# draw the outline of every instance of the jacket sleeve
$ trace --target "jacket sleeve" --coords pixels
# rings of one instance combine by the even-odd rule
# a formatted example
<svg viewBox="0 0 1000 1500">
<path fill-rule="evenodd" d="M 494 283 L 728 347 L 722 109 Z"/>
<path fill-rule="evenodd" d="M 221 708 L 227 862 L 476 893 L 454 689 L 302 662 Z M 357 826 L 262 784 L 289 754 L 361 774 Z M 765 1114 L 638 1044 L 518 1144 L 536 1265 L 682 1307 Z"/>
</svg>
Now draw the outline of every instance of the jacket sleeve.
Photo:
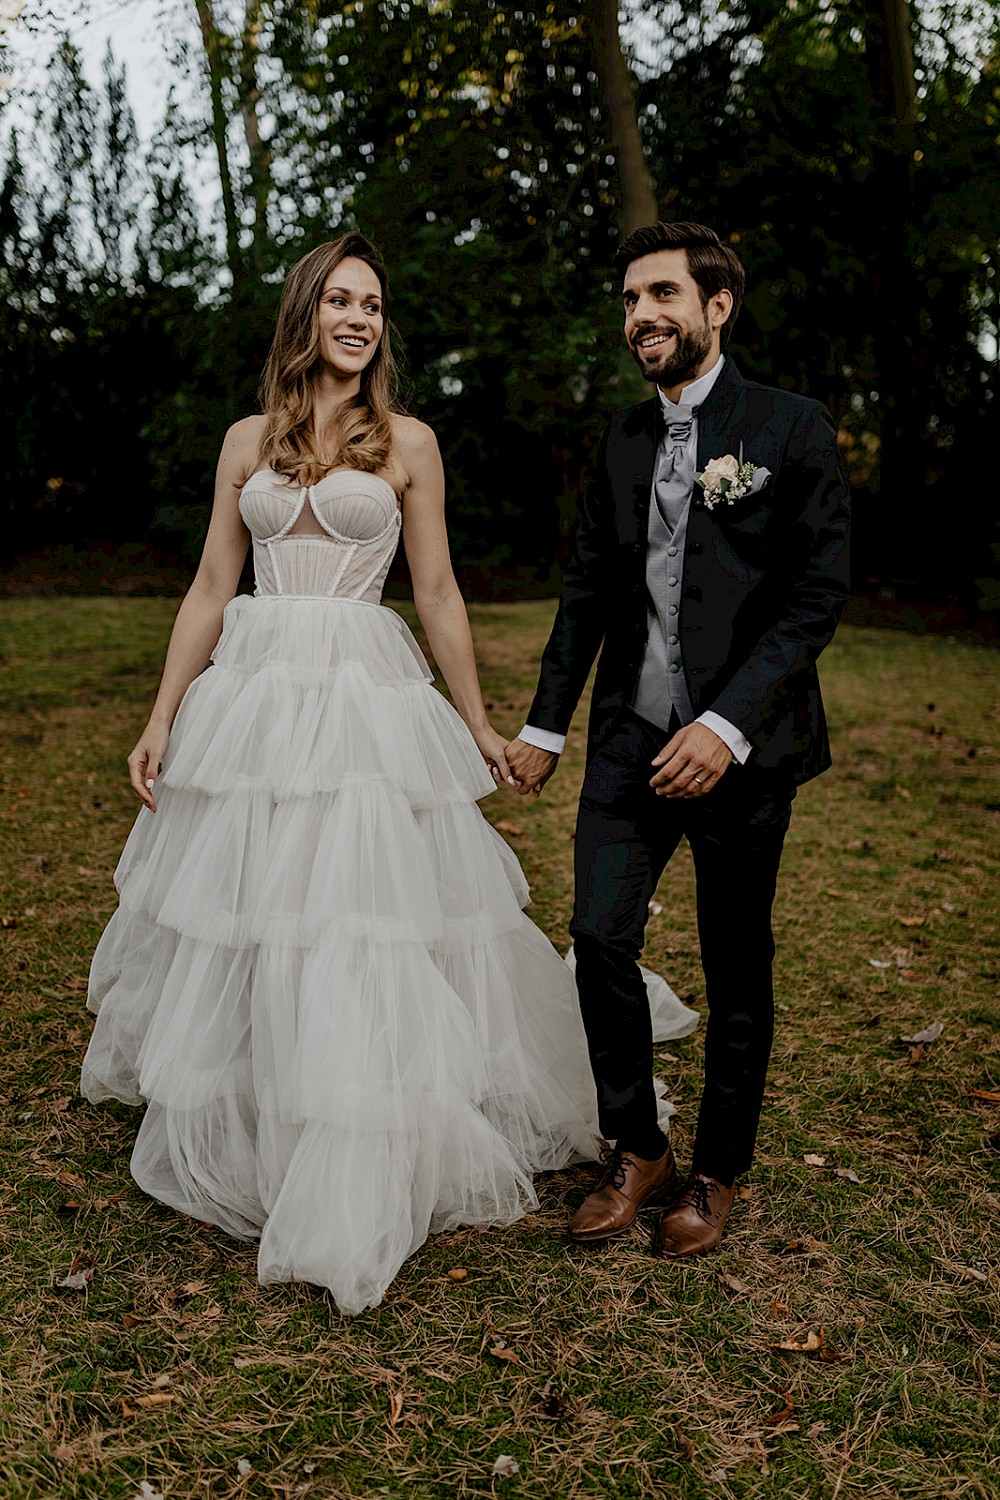
<svg viewBox="0 0 1000 1500">
<path fill-rule="evenodd" d="M 615 541 L 613 500 L 608 467 L 609 426 L 603 434 L 572 541 L 556 617 L 542 659 L 538 684 L 527 722 L 532 726 L 565 735 L 605 634 L 607 602 L 612 577 Z"/>
<path fill-rule="evenodd" d="M 783 544 L 783 557 L 779 563 L 781 595 L 776 622 L 759 637 L 752 650 L 709 707 L 738 727 L 751 742 L 765 727 L 783 687 L 797 672 L 814 663 L 833 635 L 850 590 L 849 538 L 849 490 L 837 448 L 835 427 L 827 409 L 811 402 L 793 428 L 783 479 L 795 497 Z"/>
</svg>

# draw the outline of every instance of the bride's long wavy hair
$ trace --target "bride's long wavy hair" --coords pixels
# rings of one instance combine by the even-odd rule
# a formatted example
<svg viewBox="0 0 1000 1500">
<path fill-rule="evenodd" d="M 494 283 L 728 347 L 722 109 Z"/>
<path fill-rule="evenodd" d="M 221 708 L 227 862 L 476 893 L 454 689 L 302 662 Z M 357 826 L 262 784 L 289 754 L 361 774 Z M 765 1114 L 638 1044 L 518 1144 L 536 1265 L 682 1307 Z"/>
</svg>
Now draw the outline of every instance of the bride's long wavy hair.
<svg viewBox="0 0 1000 1500">
<path fill-rule="evenodd" d="M 293 266 L 283 289 L 274 336 L 260 384 L 260 399 L 265 421 L 257 460 L 300 485 L 312 485 L 331 469 L 348 467 L 374 473 L 388 465 L 392 443 L 390 414 L 400 411 L 398 369 L 392 353 L 387 273 L 376 246 L 361 233 L 351 232 L 315 248 Z M 376 274 L 382 293 L 383 333 L 374 354 L 362 374 L 359 394 L 339 407 L 335 432 L 324 434 L 325 456 L 317 451 L 319 439 L 313 428 L 316 379 L 320 369 L 319 306 L 324 286 L 332 270 L 347 257 L 362 260 Z"/>
</svg>

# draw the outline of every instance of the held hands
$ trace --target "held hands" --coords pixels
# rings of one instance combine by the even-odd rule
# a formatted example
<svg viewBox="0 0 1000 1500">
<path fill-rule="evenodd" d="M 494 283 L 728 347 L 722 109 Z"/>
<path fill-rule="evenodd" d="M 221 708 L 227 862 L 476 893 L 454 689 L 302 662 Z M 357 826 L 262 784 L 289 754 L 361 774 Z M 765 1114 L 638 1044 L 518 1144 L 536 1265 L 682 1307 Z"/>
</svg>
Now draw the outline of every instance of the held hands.
<svg viewBox="0 0 1000 1500">
<path fill-rule="evenodd" d="M 156 805 L 153 793 L 153 786 L 160 770 L 162 759 L 166 751 L 170 732 L 165 728 L 159 728 L 151 723 L 145 729 L 127 760 L 131 785 L 145 806 L 155 813 Z"/>
<path fill-rule="evenodd" d="M 659 768 L 649 783 L 658 796 L 691 799 L 703 796 L 715 786 L 735 758 L 722 739 L 704 724 L 693 723 L 680 729 L 652 761 L 652 765 Z"/>
<path fill-rule="evenodd" d="M 512 783 L 520 795 L 534 794 L 536 798 L 557 767 L 559 758 L 558 754 L 540 749 L 525 742 L 518 738 L 511 741 L 507 747 L 507 763 L 514 778 Z"/>
<path fill-rule="evenodd" d="M 476 743 L 497 785 L 504 783 L 514 786 L 514 780 L 510 771 L 506 754 L 508 747 L 507 741 L 487 724 L 481 729 L 472 731 Z"/>
</svg>

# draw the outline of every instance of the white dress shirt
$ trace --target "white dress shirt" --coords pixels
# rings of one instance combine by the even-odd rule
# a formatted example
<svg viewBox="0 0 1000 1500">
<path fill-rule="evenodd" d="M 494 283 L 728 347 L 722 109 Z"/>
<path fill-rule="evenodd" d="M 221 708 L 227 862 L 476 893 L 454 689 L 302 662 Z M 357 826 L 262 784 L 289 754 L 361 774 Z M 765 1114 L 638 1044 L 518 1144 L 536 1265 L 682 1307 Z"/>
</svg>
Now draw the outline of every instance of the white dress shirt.
<svg viewBox="0 0 1000 1500">
<path fill-rule="evenodd" d="M 680 402 L 674 403 L 667 398 L 661 389 L 657 389 L 666 419 L 670 421 L 685 420 L 690 414 L 690 408 L 700 406 L 714 386 L 724 364 L 724 356 L 720 357 L 711 370 L 683 388 Z M 754 748 L 740 730 L 729 721 L 710 710 L 699 714 L 695 721 L 712 730 L 727 746 L 737 761 L 744 764 Z M 523 742 L 555 754 L 562 754 L 567 736 L 526 724 L 518 736 Z M 695 413 L 688 441 L 688 455 L 692 471 L 697 465 L 698 420 Z"/>
</svg>

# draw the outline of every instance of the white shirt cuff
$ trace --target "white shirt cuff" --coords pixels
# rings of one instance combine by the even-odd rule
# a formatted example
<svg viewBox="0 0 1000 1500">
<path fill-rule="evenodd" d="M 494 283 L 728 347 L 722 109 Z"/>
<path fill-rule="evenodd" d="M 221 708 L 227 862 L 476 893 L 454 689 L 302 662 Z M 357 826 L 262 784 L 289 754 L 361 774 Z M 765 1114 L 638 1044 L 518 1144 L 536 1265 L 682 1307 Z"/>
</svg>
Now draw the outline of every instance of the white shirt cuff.
<svg viewBox="0 0 1000 1500">
<path fill-rule="evenodd" d="M 565 747 L 566 736 L 554 732 L 526 725 L 516 737 L 525 743 L 557 755 L 562 753 Z"/>
<path fill-rule="evenodd" d="M 744 764 L 753 750 L 753 746 L 736 726 L 718 714 L 709 710 L 699 715 L 696 721 L 703 724 L 721 738 L 739 763 Z"/>
</svg>

